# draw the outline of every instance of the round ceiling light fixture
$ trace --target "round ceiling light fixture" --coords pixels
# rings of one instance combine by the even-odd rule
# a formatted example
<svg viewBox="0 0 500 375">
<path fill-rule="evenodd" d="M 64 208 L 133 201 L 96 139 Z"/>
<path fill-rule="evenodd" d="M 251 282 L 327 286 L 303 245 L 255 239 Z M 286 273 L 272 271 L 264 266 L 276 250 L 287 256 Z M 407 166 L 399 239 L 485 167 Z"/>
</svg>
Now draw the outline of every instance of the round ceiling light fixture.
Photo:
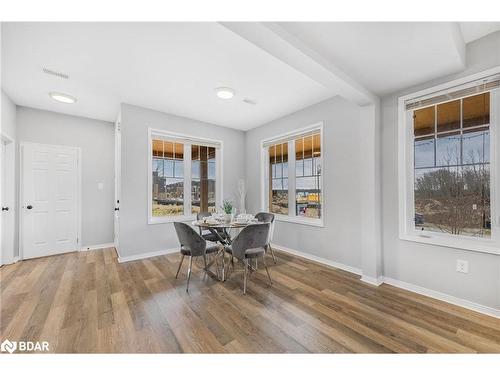
<svg viewBox="0 0 500 375">
<path fill-rule="evenodd" d="M 56 92 L 51 92 L 50 91 L 49 96 L 56 101 L 67 104 L 72 104 L 76 102 L 77 100 L 76 98 L 70 95 Z"/>
<path fill-rule="evenodd" d="M 220 87 L 215 89 L 216 93 L 217 96 L 222 99 L 230 99 L 234 97 L 235 93 L 233 89 L 226 87 Z"/>
</svg>

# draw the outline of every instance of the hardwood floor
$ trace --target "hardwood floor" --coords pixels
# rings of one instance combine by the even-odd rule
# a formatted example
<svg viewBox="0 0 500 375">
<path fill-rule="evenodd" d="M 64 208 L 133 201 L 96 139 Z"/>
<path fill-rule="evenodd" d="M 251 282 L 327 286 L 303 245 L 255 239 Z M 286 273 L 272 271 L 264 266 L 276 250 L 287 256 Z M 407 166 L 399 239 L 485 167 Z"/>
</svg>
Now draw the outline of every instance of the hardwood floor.
<svg viewBox="0 0 500 375">
<path fill-rule="evenodd" d="M 174 278 L 180 256 L 175 254 L 119 264 L 113 248 L 74 253 L 20 262 L 0 269 L 1 305 L 0 327 L 1 339 L 38 341 L 49 341 L 51 352 L 187 352 L 230 353 L 327 352 L 348 353 L 500 352 L 500 320 L 387 285 L 376 287 L 360 282 L 358 276 L 279 252 L 277 266 L 269 262 L 274 283 L 270 287 L 263 268 L 252 275 L 246 295 L 242 295 L 242 272 L 232 273 L 230 280 L 220 283 L 204 273 L 197 262 L 191 281 L 189 294 L 185 293 L 186 261 L 177 280 Z"/>
</svg>

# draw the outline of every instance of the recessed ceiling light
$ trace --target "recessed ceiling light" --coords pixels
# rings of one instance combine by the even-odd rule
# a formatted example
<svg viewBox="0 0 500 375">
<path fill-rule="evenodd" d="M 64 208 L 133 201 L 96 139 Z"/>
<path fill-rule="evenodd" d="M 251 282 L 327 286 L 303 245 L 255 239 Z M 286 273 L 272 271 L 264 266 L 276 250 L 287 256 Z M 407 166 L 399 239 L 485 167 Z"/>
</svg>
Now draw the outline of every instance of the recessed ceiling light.
<svg viewBox="0 0 500 375">
<path fill-rule="evenodd" d="M 233 89 L 225 87 L 216 88 L 216 94 L 219 98 L 224 99 L 230 99 L 234 97 L 235 93 Z"/>
<path fill-rule="evenodd" d="M 59 102 L 67 104 L 72 104 L 76 102 L 77 100 L 76 98 L 70 95 L 65 94 L 61 93 L 54 92 L 50 92 L 49 95 L 51 98 Z"/>
</svg>

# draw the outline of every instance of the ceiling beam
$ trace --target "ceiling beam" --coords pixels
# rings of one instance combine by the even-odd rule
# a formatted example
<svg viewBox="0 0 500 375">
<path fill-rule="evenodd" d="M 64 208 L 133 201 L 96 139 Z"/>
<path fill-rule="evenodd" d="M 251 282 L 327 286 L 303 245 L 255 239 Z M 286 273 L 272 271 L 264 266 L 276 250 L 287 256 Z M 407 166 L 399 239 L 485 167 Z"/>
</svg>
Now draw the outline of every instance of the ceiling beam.
<svg viewBox="0 0 500 375">
<path fill-rule="evenodd" d="M 451 22 L 450 25 L 450 34 L 451 42 L 455 47 L 457 52 L 457 56 L 463 69 L 467 68 L 466 67 L 466 42 L 459 23 L 457 22 Z"/>
<path fill-rule="evenodd" d="M 372 93 L 342 71 L 331 62 L 305 44 L 293 35 L 275 23 L 245 22 L 221 22 L 220 24 L 230 30 L 262 49 L 283 62 L 327 88 L 332 90 L 333 95 L 339 95 L 360 105 L 372 104 L 377 102 L 377 96 Z"/>
</svg>

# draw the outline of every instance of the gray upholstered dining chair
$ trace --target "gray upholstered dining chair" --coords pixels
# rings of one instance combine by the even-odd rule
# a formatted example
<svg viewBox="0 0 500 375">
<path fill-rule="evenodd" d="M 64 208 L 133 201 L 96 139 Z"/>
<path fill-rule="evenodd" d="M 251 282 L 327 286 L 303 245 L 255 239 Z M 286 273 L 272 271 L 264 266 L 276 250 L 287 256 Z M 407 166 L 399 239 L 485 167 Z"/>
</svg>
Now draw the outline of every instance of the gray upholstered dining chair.
<svg viewBox="0 0 500 375">
<path fill-rule="evenodd" d="M 207 271 L 207 262 L 206 255 L 216 253 L 221 249 L 221 245 L 213 245 L 207 246 L 207 241 L 196 232 L 193 228 L 186 224 L 181 222 L 174 222 L 174 226 L 180 243 L 181 260 L 175 277 L 177 278 L 185 256 L 190 256 L 187 277 L 187 283 L 186 290 L 188 293 L 190 279 L 192 270 L 192 263 L 193 257 L 198 257 L 203 256 L 205 266 L 204 270 Z"/>
<path fill-rule="evenodd" d="M 219 237 L 214 233 L 210 231 L 205 229 L 205 230 L 200 227 L 199 228 L 199 233 L 205 240 L 213 242 L 217 242 L 219 241 Z M 207 212 L 200 212 L 198 213 L 197 214 L 197 219 L 198 221 L 211 216 L 211 213 Z M 226 239 L 227 239 L 227 234 L 222 230 L 217 228 L 215 229 L 221 238 Z"/>
<path fill-rule="evenodd" d="M 274 262 L 276 265 L 276 258 L 274 252 L 274 251 L 271 246 L 271 242 L 274 228 L 274 224 L 275 216 L 273 213 L 265 212 L 260 212 L 255 215 L 255 218 L 260 222 L 266 223 L 270 223 L 270 228 L 266 247 L 266 251 L 270 250 Z"/>
<path fill-rule="evenodd" d="M 253 271 L 257 269 L 252 268 L 249 262 L 250 259 L 256 259 L 261 257 L 268 276 L 271 283 L 272 281 L 269 271 L 265 261 L 265 247 L 267 243 L 269 228 L 270 230 L 270 223 L 260 223 L 246 226 L 234 239 L 231 245 L 225 246 L 225 251 L 243 262 L 244 266 L 244 275 L 243 294 L 246 294 L 246 287 L 248 270 Z"/>
</svg>

